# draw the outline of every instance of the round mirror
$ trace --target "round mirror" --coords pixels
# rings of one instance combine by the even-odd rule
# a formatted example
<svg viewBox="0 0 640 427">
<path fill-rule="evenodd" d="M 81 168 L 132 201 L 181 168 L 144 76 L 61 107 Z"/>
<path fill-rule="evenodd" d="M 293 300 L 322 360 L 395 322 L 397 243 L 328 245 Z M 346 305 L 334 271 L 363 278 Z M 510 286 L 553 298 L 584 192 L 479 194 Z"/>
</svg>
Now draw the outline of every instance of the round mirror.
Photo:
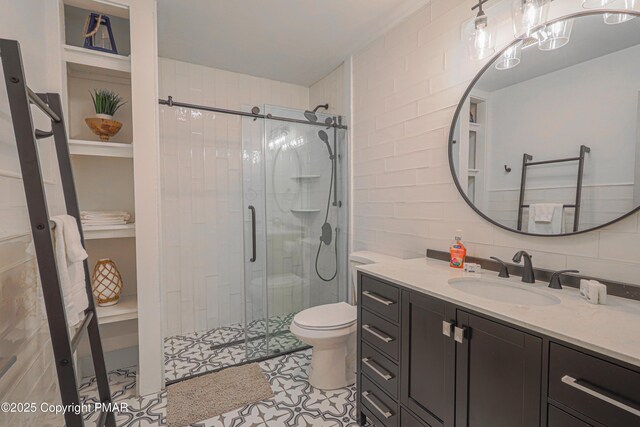
<svg viewBox="0 0 640 427">
<path fill-rule="evenodd" d="M 450 132 L 449 159 L 454 180 L 463 197 L 479 214 L 498 226 L 521 233 L 537 235 L 563 235 L 583 232 L 604 226 L 629 215 L 640 207 L 640 18 L 640 13 L 613 14 L 603 12 L 582 13 L 548 23 L 527 40 L 516 41 L 494 57 L 474 79 L 458 106 Z"/>
</svg>

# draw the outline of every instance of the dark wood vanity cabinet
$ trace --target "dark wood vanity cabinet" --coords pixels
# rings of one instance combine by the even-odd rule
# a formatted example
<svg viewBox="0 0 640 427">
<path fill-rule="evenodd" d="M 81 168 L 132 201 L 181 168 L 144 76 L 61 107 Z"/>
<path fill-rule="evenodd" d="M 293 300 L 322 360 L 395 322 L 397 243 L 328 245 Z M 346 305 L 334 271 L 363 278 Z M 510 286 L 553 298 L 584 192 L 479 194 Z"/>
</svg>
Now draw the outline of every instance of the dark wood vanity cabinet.
<svg viewBox="0 0 640 427">
<path fill-rule="evenodd" d="M 433 427 L 439 426 L 448 427 L 453 426 L 454 416 L 455 342 L 453 338 L 453 327 L 455 323 L 456 311 L 453 305 L 440 300 L 413 292 L 403 291 L 402 298 L 402 354 L 400 371 L 401 375 L 401 402 Z M 445 335 L 443 328 L 448 328 L 449 337 Z"/>
<path fill-rule="evenodd" d="M 456 350 L 455 427 L 540 427 L 541 382 L 542 370 L 542 339 L 513 328 L 461 310 L 457 310 L 457 328 L 462 331 L 455 337 L 457 346 Z"/>
<path fill-rule="evenodd" d="M 622 427 L 640 426 L 640 368 L 629 366 L 515 326 L 457 306 L 452 303 L 359 273 L 358 355 L 359 359 L 357 404 L 362 426 L 367 417 L 378 427 Z"/>
</svg>

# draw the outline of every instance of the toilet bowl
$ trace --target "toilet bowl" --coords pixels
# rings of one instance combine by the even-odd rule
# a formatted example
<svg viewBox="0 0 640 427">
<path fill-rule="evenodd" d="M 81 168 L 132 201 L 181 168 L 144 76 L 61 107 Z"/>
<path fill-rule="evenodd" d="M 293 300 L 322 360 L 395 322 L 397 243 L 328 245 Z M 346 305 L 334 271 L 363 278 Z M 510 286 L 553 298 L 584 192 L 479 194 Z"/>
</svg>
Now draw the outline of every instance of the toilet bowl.
<svg viewBox="0 0 640 427">
<path fill-rule="evenodd" d="M 317 306 L 304 310 L 294 316 L 289 330 L 301 341 L 313 347 L 311 364 L 308 375 L 310 384 L 319 389 L 326 390 L 342 388 L 354 383 L 356 374 L 356 347 L 357 313 L 356 307 L 344 302 Z M 363 251 L 350 254 L 350 271 L 351 285 L 355 291 L 357 284 L 357 272 L 355 267 L 360 265 L 401 260 L 387 255 Z"/>
</svg>

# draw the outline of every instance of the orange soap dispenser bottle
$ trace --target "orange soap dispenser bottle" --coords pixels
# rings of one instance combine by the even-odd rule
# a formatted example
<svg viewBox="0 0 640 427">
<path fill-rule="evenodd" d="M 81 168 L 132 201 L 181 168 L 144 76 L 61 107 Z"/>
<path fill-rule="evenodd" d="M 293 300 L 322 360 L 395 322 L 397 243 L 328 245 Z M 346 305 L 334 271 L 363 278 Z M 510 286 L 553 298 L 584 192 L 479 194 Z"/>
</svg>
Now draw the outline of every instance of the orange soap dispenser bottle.
<svg viewBox="0 0 640 427">
<path fill-rule="evenodd" d="M 456 235 L 450 247 L 450 267 L 455 268 L 463 268 L 465 260 L 466 254 L 466 249 L 462 241 L 462 230 L 456 230 Z"/>
</svg>

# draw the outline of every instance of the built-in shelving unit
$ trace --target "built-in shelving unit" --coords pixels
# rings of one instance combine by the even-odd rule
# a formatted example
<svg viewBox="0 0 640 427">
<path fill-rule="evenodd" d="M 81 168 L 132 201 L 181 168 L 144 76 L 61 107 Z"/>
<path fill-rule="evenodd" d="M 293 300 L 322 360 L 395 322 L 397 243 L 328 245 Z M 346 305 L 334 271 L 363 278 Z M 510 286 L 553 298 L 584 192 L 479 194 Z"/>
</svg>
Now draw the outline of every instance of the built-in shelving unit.
<svg viewBox="0 0 640 427">
<path fill-rule="evenodd" d="M 123 280 L 123 292 L 118 303 L 109 307 L 100 307 L 97 311 L 106 362 L 111 369 L 138 365 L 137 392 L 141 395 L 159 392 L 163 386 L 163 367 L 161 315 L 155 303 L 160 300 L 159 228 L 159 196 L 154 188 L 160 177 L 159 165 L 155 161 L 159 155 L 157 119 L 157 42 L 155 38 L 157 0 L 58 0 L 59 35 L 56 39 L 60 69 L 62 73 L 62 95 L 71 159 L 80 208 L 85 211 L 129 211 L 137 223 L 108 226 L 84 226 L 85 244 L 89 257 L 91 271 L 98 259 L 111 258 L 117 265 Z M 85 119 L 95 115 L 90 93 L 95 89 L 106 89 L 119 93 L 127 103 L 115 113 L 114 119 L 123 123 L 121 130 L 105 144 L 86 126 Z M 112 53 L 84 48 L 83 28 L 91 12 L 109 17 L 118 53 Z M 81 344 L 77 353 L 81 374 L 89 376 L 93 367 L 86 347 Z"/>
<path fill-rule="evenodd" d="M 59 0 L 63 11 L 61 22 L 62 39 L 61 52 L 64 81 L 65 118 L 68 125 L 69 146 L 81 211 L 125 210 L 135 216 L 133 124 L 133 105 L 142 101 L 134 98 L 132 87 L 132 58 L 136 53 L 130 55 L 131 25 L 129 12 L 132 2 L 104 0 Z M 138 282 L 136 224 L 122 225 L 82 226 L 91 264 L 102 258 L 110 258 L 116 263 L 123 279 L 123 294 L 116 305 L 96 309 L 108 365 L 110 352 L 114 352 L 115 361 L 121 359 L 124 351 L 137 359 L 139 338 L 135 321 L 138 317 Z M 86 126 L 85 119 L 95 114 L 90 94 L 95 89 L 106 89 L 114 91 L 121 95 L 127 103 L 115 114 L 114 119 L 123 123 L 122 129 L 106 143 L 102 141 Z M 85 19 L 93 12 L 109 16 L 118 50 L 127 54 L 114 54 L 82 47 L 84 40 L 81 35 Z M 87 354 L 78 354 L 82 358 L 87 358 Z"/>
<path fill-rule="evenodd" d="M 468 137 L 466 141 L 468 157 L 467 158 L 467 196 L 478 206 L 482 206 L 483 200 L 481 200 L 484 183 L 484 178 L 482 172 L 484 165 L 484 133 L 483 124 L 486 119 L 486 101 L 477 97 L 471 97 L 469 101 L 469 120 Z"/>
</svg>

